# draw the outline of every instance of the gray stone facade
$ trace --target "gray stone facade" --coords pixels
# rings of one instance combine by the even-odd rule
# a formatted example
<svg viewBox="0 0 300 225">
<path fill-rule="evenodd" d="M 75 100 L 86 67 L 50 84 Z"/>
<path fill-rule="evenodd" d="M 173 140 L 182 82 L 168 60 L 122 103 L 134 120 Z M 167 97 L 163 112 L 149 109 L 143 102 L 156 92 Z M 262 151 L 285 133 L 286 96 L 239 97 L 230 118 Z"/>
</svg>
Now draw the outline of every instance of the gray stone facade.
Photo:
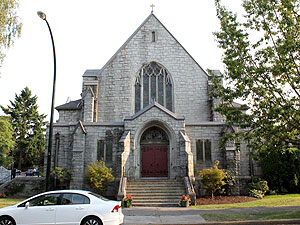
<svg viewBox="0 0 300 225">
<path fill-rule="evenodd" d="M 220 167 L 232 170 L 236 178 L 247 179 L 254 175 L 253 163 L 249 158 L 249 149 L 243 144 L 240 150 L 232 149 L 219 149 L 219 142 L 224 132 L 224 125 L 223 118 L 212 110 L 213 105 L 218 103 L 217 99 L 212 99 L 209 95 L 209 76 L 155 16 L 151 13 L 132 35 L 100 70 L 87 70 L 83 75 L 83 81 L 81 99 L 56 107 L 59 112 L 59 119 L 54 125 L 54 132 L 53 145 L 55 149 L 52 166 L 57 166 L 69 169 L 74 176 L 70 188 L 85 188 L 83 176 L 86 172 L 86 168 L 99 158 L 99 154 L 106 157 L 107 165 L 113 169 L 113 174 L 116 178 L 116 186 L 120 177 L 125 176 L 129 180 L 150 179 L 153 172 L 156 177 L 161 173 L 164 179 L 180 179 L 184 177 L 197 178 L 197 171 L 212 166 L 216 160 L 220 160 Z M 172 88 L 169 92 L 173 96 L 164 96 L 172 100 L 172 110 L 168 110 L 154 98 L 138 112 L 134 111 L 137 98 L 137 93 L 142 93 L 141 98 L 150 99 L 145 88 L 140 92 L 136 89 L 137 77 L 146 65 L 153 65 L 150 63 L 156 63 L 163 66 L 164 70 L 168 72 L 168 78 Z M 167 152 L 163 153 L 166 165 L 159 165 L 158 159 L 151 159 L 164 170 L 155 172 L 151 171 L 151 164 L 147 165 L 148 156 L 155 158 L 155 150 L 150 150 L 158 146 L 165 146 Z M 153 93 L 157 91 L 161 94 L 166 95 L 166 90 L 159 92 L 160 85 L 166 85 L 166 80 L 159 82 L 158 73 L 149 78 L 149 83 L 142 84 Z M 208 140 L 209 146 L 205 144 L 199 147 L 198 140 Z M 205 151 L 205 160 L 198 155 L 200 151 Z M 239 186 L 235 193 L 240 194 Z"/>
</svg>

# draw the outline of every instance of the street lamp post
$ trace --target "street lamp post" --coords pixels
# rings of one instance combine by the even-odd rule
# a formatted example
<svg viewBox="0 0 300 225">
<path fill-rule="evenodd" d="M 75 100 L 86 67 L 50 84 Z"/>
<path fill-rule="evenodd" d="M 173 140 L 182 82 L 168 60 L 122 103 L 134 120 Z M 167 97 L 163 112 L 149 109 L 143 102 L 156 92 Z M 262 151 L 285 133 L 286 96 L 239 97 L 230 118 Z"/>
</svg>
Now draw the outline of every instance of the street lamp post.
<svg viewBox="0 0 300 225">
<path fill-rule="evenodd" d="M 52 98 L 51 108 L 50 121 L 49 133 L 48 144 L 47 164 L 46 173 L 46 190 L 47 192 L 50 188 L 50 178 L 51 162 L 52 146 L 53 126 L 53 120 L 55 96 L 56 76 L 56 58 L 54 41 L 51 29 L 49 24 L 47 20 L 46 19 L 46 14 L 40 11 L 37 12 L 37 13 L 39 17 L 45 21 L 48 27 L 50 33 L 52 44 L 53 49 L 54 69 L 53 85 Z"/>
</svg>

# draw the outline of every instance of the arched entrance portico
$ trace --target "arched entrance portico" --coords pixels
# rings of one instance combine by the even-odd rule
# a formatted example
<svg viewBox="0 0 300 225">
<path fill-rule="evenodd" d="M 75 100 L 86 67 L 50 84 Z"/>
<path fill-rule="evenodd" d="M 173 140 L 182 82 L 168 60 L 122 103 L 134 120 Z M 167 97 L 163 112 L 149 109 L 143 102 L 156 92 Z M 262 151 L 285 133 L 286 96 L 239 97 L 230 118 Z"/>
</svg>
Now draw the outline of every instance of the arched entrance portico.
<svg viewBox="0 0 300 225">
<path fill-rule="evenodd" d="M 140 146 L 141 152 L 140 150 L 141 168 L 141 178 L 158 177 L 169 177 L 169 139 L 167 135 L 164 130 L 156 126 L 153 126 L 144 131 L 141 137 L 140 142 Z"/>
</svg>

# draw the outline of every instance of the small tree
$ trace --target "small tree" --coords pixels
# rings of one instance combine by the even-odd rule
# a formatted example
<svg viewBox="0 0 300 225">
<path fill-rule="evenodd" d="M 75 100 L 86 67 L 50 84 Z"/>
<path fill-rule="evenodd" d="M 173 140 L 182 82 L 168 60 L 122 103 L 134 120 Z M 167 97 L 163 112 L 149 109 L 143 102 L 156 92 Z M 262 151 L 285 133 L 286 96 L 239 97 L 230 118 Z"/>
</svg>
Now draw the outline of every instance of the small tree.
<svg viewBox="0 0 300 225">
<path fill-rule="evenodd" d="M 37 100 L 37 96 L 32 96 L 31 90 L 27 86 L 22 90 L 20 95 L 15 94 L 15 100 L 10 102 L 11 106 L 7 106 L 7 108 L 0 106 L 4 113 L 9 116 L 9 117 L 13 131 L 13 137 L 15 144 L 14 151 L 12 155 L 14 156 L 14 161 L 17 165 L 17 169 L 22 169 L 30 167 L 39 164 L 40 159 L 40 155 L 44 152 L 44 148 L 45 142 L 44 134 L 46 122 L 44 120 L 46 116 L 43 114 L 39 114 L 38 109 Z"/>
<path fill-rule="evenodd" d="M 56 167 L 54 171 L 53 170 L 51 174 L 54 182 L 54 188 L 57 189 L 65 189 L 69 188 L 70 184 L 70 182 L 72 179 L 72 173 L 66 168 Z"/>
<path fill-rule="evenodd" d="M 215 77 L 214 73 L 212 92 L 213 96 L 218 99 L 219 103 L 214 110 L 225 116 L 227 124 L 241 128 L 238 132 L 231 134 L 231 140 L 238 138 L 246 140 L 256 158 L 262 161 L 262 172 L 272 188 L 285 189 L 292 191 L 299 191 L 300 187 L 298 183 L 300 176 L 299 170 L 300 166 L 300 137 L 300 112 L 299 108 L 300 102 L 300 50 L 299 46 L 300 40 L 300 0 L 247 0 L 239 1 L 244 9 L 242 18 L 223 5 L 222 0 L 215 0 L 217 12 L 221 27 L 220 31 L 215 33 L 219 46 L 223 51 L 224 72 Z M 249 107 L 246 113 L 236 108 L 234 101 L 241 101 Z"/>
<path fill-rule="evenodd" d="M 207 190 L 211 192 L 211 197 L 214 198 L 214 193 L 222 187 L 225 183 L 224 179 L 226 178 L 226 174 L 225 173 L 222 169 L 218 169 L 218 167 L 219 161 L 217 160 L 212 168 L 200 170 L 199 173 L 201 180 Z"/>
<path fill-rule="evenodd" d="M 110 182 L 114 181 L 114 177 L 112 174 L 112 170 L 111 168 L 107 168 L 103 159 L 99 161 L 95 161 L 91 166 L 88 166 L 88 172 L 86 178 L 89 185 L 93 188 L 95 192 L 102 194 L 106 191 L 107 187 L 107 186 Z"/>
<path fill-rule="evenodd" d="M 0 68 L 2 65 L 2 63 L 5 56 L 5 50 L 12 46 L 14 43 L 15 39 L 20 37 L 21 34 L 22 24 L 20 21 L 20 19 L 17 15 L 17 10 L 19 7 L 19 1 L 17 0 L 0 0 Z"/>
<path fill-rule="evenodd" d="M 12 163 L 13 160 L 11 155 L 13 154 L 11 152 L 15 144 L 13 138 L 13 131 L 10 123 L 8 117 L 0 116 L 0 165 L 7 167 L 9 167 Z"/>
</svg>

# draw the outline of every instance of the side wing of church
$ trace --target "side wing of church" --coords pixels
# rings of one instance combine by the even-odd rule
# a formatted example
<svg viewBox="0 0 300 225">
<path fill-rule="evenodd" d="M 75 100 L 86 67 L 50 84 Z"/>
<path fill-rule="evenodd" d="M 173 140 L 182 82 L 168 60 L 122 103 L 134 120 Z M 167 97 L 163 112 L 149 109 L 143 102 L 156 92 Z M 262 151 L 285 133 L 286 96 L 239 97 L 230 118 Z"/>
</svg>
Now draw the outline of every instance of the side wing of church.
<svg viewBox="0 0 300 225">
<path fill-rule="evenodd" d="M 152 179 L 181 180 L 185 177 L 193 180 L 200 169 L 212 167 L 216 160 L 220 161 L 219 167 L 230 170 L 237 179 L 238 183 L 235 193 L 239 195 L 242 190 L 242 182 L 254 175 L 252 162 L 248 154 L 249 150 L 243 143 L 238 151 L 233 145 L 223 149 L 218 148 L 220 139 L 225 132 L 235 132 L 224 128 L 224 122 L 220 116 L 211 109 L 218 102 L 210 96 L 210 77 L 156 17 L 152 12 L 132 35 L 100 70 L 87 70 L 83 75 L 81 99 L 56 107 L 59 113 L 59 119 L 54 125 L 53 147 L 55 151 L 52 155 L 52 167 L 57 166 L 70 169 L 73 176 L 71 188 L 80 189 L 85 188 L 84 177 L 88 166 L 97 160 L 104 159 L 107 166 L 112 168 L 117 181 L 124 177 L 128 180 L 143 180 Z"/>
</svg>

